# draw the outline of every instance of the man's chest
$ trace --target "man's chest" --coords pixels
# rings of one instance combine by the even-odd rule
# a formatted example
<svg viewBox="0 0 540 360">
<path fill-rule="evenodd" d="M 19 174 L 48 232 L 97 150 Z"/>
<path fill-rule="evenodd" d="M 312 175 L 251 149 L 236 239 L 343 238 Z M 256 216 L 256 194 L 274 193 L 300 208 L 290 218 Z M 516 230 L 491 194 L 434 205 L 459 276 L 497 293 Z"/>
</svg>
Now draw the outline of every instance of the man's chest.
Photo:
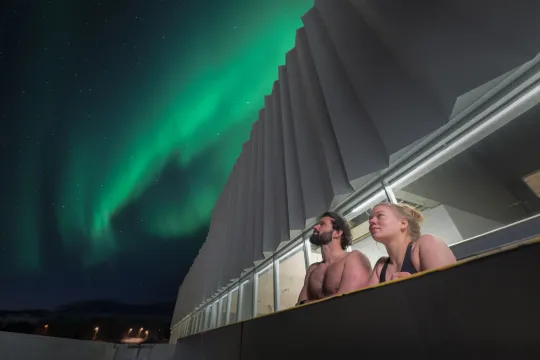
<svg viewBox="0 0 540 360">
<path fill-rule="evenodd" d="M 343 264 L 336 263 L 329 266 L 322 264 L 320 265 L 311 273 L 309 281 L 310 287 L 310 292 L 314 295 L 321 298 L 327 296 L 334 294 L 339 290 L 340 285 L 342 276 L 343 268 Z"/>
</svg>

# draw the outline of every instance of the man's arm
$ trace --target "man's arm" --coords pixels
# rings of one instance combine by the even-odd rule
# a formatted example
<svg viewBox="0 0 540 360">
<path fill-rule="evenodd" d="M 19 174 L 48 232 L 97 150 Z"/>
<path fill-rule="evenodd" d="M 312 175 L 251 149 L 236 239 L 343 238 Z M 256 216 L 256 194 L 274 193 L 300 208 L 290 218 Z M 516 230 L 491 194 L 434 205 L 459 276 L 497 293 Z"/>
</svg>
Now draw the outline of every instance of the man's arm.
<svg viewBox="0 0 540 360">
<path fill-rule="evenodd" d="M 371 265 L 369 260 L 365 255 L 358 251 L 352 251 L 347 257 L 344 267 L 340 287 L 336 294 L 341 294 L 351 292 L 362 288 L 368 286 L 371 273 Z"/>
<path fill-rule="evenodd" d="M 417 241 L 417 245 L 419 250 L 420 266 L 420 271 L 423 271 L 431 269 L 438 268 L 456 263 L 455 255 L 444 241 L 432 235 L 422 235 Z"/>
<path fill-rule="evenodd" d="M 303 287 L 299 295 L 299 297 L 296 305 L 298 305 L 309 301 L 309 278 L 312 272 L 313 272 L 317 265 L 317 263 L 315 263 L 310 265 L 306 274 Z"/>
</svg>

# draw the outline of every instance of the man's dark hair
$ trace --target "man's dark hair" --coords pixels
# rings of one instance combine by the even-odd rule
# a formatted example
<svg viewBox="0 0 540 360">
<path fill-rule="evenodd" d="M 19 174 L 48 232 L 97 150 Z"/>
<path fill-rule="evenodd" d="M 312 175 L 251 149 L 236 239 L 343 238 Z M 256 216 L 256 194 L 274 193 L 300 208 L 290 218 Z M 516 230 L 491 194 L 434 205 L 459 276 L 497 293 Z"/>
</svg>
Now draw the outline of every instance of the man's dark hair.
<svg viewBox="0 0 540 360">
<path fill-rule="evenodd" d="M 333 212 L 326 212 L 320 217 L 322 218 L 326 216 L 332 219 L 331 221 L 333 226 L 333 230 L 342 230 L 341 243 L 341 247 L 344 251 L 352 242 L 352 235 L 351 230 L 347 221 L 341 216 L 337 213 Z"/>
</svg>

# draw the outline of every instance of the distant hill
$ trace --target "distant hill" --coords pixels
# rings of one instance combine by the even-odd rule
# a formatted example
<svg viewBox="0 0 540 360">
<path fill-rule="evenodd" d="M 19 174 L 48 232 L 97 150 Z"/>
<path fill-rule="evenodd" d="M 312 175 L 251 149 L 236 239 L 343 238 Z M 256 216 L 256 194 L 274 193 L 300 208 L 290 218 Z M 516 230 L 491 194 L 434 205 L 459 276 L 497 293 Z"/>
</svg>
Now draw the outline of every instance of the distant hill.
<svg viewBox="0 0 540 360">
<path fill-rule="evenodd" d="M 117 341 L 126 336 L 129 328 L 149 330 L 150 335 L 146 342 L 155 342 L 168 338 L 170 323 L 174 309 L 174 303 L 157 303 L 144 305 L 126 304 L 108 300 L 96 300 L 70 303 L 53 310 L 33 309 L 12 311 L 6 310 L 0 311 L 0 331 L 7 331 L 79 339 L 92 339 L 94 334 L 94 327 L 99 326 L 99 332 L 98 339 L 104 341 Z"/>
<path fill-rule="evenodd" d="M 175 304 L 173 303 L 157 303 L 141 305 L 131 304 L 125 304 L 108 300 L 97 300 L 95 301 L 90 301 L 78 302 L 65 305 L 58 308 L 53 312 L 68 314 L 103 314 L 105 313 L 113 315 L 136 315 L 159 316 L 163 316 L 172 318 Z"/>
<path fill-rule="evenodd" d="M 8 315 L 26 315 L 38 317 L 48 316 L 51 312 L 50 310 L 36 309 L 30 309 L 28 310 L 0 310 L 0 317 Z"/>
<path fill-rule="evenodd" d="M 95 301 L 87 301 L 71 303 L 61 306 L 54 310 L 33 309 L 23 310 L 0 310 L 0 316 L 7 315 L 27 315 L 39 317 L 49 316 L 53 314 L 59 315 L 63 314 L 80 315 L 102 314 L 119 315 L 135 315 L 158 316 L 163 316 L 172 318 L 175 304 L 173 303 L 134 304 L 124 304 L 119 302 L 107 300 L 97 300 Z"/>
</svg>

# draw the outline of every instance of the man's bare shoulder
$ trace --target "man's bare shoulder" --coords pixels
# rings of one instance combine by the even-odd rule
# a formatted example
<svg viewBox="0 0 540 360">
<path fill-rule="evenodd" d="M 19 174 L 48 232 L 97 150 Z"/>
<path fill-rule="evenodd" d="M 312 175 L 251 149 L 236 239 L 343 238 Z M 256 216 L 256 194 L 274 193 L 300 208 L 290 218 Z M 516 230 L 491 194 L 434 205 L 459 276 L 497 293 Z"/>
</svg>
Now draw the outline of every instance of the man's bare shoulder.
<svg viewBox="0 0 540 360">
<path fill-rule="evenodd" d="M 313 263 L 308 267 L 307 274 L 311 273 L 313 271 L 323 263 L 321 262 L 317 262 Z"/>
<path fill-rule="evenodd" d="M 347 256 L 347 262 L 354 262 L 362 266 L 363 267 L 369 268 L 370 272 L 371 270 L 371 263 L 369 259 L 366 255 L 361 252 L 357 250 L 352 250 Z"/>
<path fill-rule="evenodd" d="M 362 260 L 367 259 L 367 256 L 360 251 L 358 250 L 352 250 L 352 251 L 348 253 L 347 258 L 348 256 L 348 259 L 358 260 Z"/>
</svg>

